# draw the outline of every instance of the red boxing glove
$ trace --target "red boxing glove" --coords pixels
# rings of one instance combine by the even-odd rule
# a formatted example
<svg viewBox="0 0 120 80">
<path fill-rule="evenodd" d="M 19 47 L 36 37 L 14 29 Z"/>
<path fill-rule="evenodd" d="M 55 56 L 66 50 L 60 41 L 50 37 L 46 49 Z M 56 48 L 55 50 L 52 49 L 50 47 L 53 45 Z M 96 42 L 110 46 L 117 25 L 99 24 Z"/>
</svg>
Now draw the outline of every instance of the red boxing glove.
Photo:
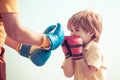
<svg viewBox="0 0 120 80">
<path fill-rule="evenodd" d="M 69 45 L 72 56 L 73 60 L 77 60 L 83 58 L 83 53 L 82 52 L 83 46 L 83 42 L 80 36 L 70 36 L 68 40 L 67 41 L 68 45 Z"/>
<path fill-rule="evenodd" d="M 65 55 L 65 57 L 66 59 L 70 57 L 71 56 L 71 52 L 68 44 L 67 41 L 69 37 L 70 36 L 65 36 L 63 41 L 62 44 L 62 49 Z"/>
</svg>

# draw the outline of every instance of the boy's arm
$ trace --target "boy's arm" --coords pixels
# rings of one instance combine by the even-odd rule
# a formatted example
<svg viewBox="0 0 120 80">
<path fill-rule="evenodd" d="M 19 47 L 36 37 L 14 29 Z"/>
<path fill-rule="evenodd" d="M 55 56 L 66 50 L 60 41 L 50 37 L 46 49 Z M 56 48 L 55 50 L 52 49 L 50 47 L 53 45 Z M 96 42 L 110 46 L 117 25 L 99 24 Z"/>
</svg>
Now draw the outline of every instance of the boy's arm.
<svg viewBox="0 0 120 80">
<path fill-rule="evenodd" d="M 72 77 L 74 73 L 74 66 L 73 68 L 74 65 L 71 55 L 70 49 L 68 44 L 67 41 L 68 40 L 70 36 L 64 36 L 64 39 L 61 46 L 63 52 L 65 57 L 63 64 L 61 67 L 63 70 L 65 76 L 68 77 Z"/>
<path fill-rule="evenodd" d="M 70 57 L 66 59 L 65 58 L 63 65 L 61 67 L 63 70 L 65 76 L 68 77 L 72 77 L 74 73 L 74 65 L 73 61 L 71 57 Z"/>
</svg>

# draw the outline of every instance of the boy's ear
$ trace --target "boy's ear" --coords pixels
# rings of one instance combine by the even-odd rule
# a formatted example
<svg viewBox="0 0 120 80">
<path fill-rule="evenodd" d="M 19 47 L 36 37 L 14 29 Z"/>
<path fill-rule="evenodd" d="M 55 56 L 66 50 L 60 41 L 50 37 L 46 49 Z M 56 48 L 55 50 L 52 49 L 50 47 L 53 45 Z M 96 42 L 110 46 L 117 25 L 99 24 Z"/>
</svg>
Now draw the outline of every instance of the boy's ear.
<svg viewBox="0 0 120 80">
<path fill-rule="evenodd" d="M 94 34 L 94 32 L 90 32 L 90 33 L 91 38 Z"/>
</svg>

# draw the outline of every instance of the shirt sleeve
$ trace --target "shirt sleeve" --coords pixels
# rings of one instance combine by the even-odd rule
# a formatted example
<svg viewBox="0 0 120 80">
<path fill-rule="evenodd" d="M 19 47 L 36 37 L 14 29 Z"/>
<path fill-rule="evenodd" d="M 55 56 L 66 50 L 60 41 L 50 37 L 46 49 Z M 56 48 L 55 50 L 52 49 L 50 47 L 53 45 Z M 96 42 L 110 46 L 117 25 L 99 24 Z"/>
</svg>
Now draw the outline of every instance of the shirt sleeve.
<svg viewBox="0 0 120 80">
<path fill-rule="evenodd" d="M 88 65 L 93 66 L 98 70 L 100 67 L 102 62 L 101 59 L 102 58 L 100 50 L 95 44 L 92 44 L 86 53 L 87 57 L 86 55 L 86 61 Z"/>
</svg>

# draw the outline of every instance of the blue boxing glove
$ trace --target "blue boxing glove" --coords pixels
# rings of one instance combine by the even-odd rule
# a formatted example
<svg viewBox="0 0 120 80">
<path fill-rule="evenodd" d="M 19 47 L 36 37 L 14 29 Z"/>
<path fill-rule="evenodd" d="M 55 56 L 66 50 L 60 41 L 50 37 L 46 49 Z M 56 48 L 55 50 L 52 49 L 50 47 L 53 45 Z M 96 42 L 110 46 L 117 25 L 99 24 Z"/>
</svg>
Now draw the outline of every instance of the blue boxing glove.
<svg viewBox="0 0 120 80">
<path fill-rule="evenodd" d="M 57 26 L 53 25 L 47 28 L 44 32 L 44 33 L 49 40 L 50 42 L 50 49 L 48 50 L 54 50 L 59 47 L 64 39 L 64 32 L 63 28 L 62 28 L 60 23 L 58 23 Z M 55 27 L 56 29 L 52 34 L 52 31 Z"/>
<path fill-rule="evenodd" d="M 42 66 L 46 63 L 49 58 L 51 54 L 51 51 L 46 50 L 42 49 L 35 49 L 30 56 L 31 61 L 37 66 Z"/>
<path fill-rule="evenodd" d="M 41 48 L 37 46 L 23 45 L 22 43 L 21 48 L 19 52 L 20 54 L 21 55 L 25 57 L 30 58 L 33 63 L 38 66 L 40 66 L 44 65 L 50 56 L 51 54 L 51 50 L 53 50 L 59 47 L 63 40 L 64 36 L 64 34 L 63 29 L 59 23 L 58 23 L 56 27 L 56 25 L 52 25 L 47 28 L 44 32 L 44 34 L 46 37 L 50 42 L 50 47 L 46 49 L 47 48 L 42 47 L 44 48 Z M 55 29 L 54 33 L 53 30 L 53 29 Z M 36 47 L 34 49 L 31 48 Z M 32 51 L 30 50 L 32 49 Z"/>
</svg>

